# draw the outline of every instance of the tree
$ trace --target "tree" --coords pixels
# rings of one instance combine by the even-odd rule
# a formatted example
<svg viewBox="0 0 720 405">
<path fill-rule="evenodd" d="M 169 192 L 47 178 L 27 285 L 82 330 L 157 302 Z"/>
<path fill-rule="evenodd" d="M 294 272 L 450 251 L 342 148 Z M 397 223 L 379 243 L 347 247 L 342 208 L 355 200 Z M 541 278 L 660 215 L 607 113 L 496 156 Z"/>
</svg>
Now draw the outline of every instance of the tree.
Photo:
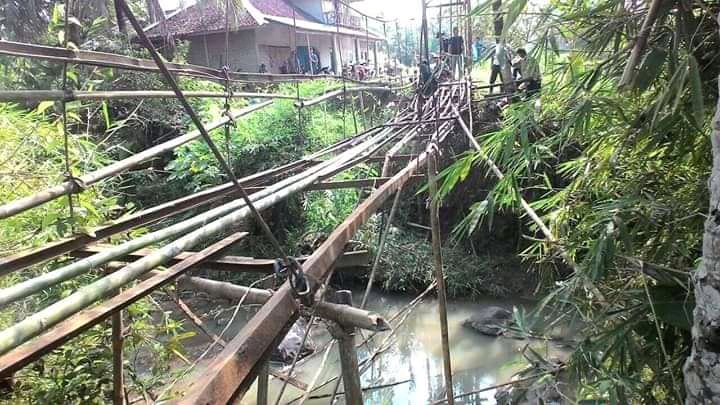
<svg viewBox="0 0 720 405">
<path fill-rule="evenodd" d="M 710 207 L 704 230 L 702 263 L 693 278 L 694 284 L 695 305 L 692 333 L 692 351 L 684 367 L 686 393 L 686 405 L 707 404 L 708 400 L 720 398 L 720 99 L 717 108 L 713 122 L 714 132 L 711 136 L 713 160 L 712 172 L 709 179 Z M 720 13 L 717 20 L 720 26 Z"/>
<path fill-rule="evenodd" d="M 0 38 L 23 42 L 32 42 L 36 40 L 46 32 L 50 17 L 50 13 L 53 6 L 56 2 L 55 0 L 0 0 Z"/>
</svg>

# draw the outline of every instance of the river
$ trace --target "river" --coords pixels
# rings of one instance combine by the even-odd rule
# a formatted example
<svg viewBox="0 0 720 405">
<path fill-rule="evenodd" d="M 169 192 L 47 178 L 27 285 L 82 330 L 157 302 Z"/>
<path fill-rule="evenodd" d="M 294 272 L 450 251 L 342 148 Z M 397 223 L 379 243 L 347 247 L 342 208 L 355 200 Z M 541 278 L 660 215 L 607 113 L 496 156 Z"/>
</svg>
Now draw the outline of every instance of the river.
<svg viewBox="0 0 720 405">
<path fill-rule="evenodd" d="M 441 343 L 437 301 L 433 298 L 426 298 L 412 312 L 398 330 L 391 348 L 378 357 L 362 375 L 363 388 L 399 383 L 388 387 L 365 392 L 365 404 L 405 404 L 414 405 L 427 404 L 432 399 L 443 398 L 442 360 Z M 463 321 L 481 308 L 493 305 L 512 309 L 512 305 L 527 306 L 527 301 L 505 299 L 469 302 L 463 301 L 451 301 L 448 310 L 449 332 L 455 394 L 476 390 L 509 381 L 513 374 L 526 366 L 521 351 L 529 341 L 484 336 L 462 325 Z M 375 294 L 370 296 L 368 308 L 388 317 L 404 307 L 413 297 L 402 295 Z M 323 352 L 300 363 L 293 374 L 300 380 L 308 384 L 312 381 L 322 362 Z M 317 381 L 317 386 L 339 373 L 339 360 L 334 346 Z M 495 404 L 495 389 L 463 399 L 464 404 Z M 322 349 L 330 338 L 325 326 L 313 327 L 312 339 L 316 346 Z M 530 344 L 539 353 L 553 356 L 562 352 L 551 343 L 535 341 Z M 303 392 L 288 384 L 280 404 L 287 404 L 302 396 Z M 278 379 L 270 378 L 269 403 L 274 404 L 282 384 Z M 255 403 L 255 386 L 253 386 L 240 403 L 250 405 Z M 334 381 L 314 392 L 315 396 L 328 395 L 334 386 Z M 328 397 L 305 402 L 309 404 L 329 404 Z M 364 346 L 358 353 L 360 363 L 369 355 Z M 375 349 L 389 332 L 382 332 L 371 348 Z M 359 300 L 361 292 L 355 292 L 354 296 Z M 344 403 L 341 396 L 336 403 Z"/>
</svg>

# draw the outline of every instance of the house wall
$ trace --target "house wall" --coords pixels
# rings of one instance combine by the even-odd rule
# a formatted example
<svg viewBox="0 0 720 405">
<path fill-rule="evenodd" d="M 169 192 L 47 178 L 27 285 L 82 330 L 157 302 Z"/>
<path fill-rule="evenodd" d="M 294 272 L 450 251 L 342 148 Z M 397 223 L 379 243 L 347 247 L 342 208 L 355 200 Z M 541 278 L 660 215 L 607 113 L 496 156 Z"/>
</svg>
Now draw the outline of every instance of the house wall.
<svg viewBox="0 0 720 405">
<path fill-rule="evenodd" d="M 279 73 L 281 65 L 288 60 L 291 51 L 296 46 L 307 46 L 307 36 L 303 33 L 295 34 L 294 28 L 273 22 L 251 30 L 244 30 L 230 34 L 230 67 L 233 71 L 258 72 L 260 64 L 264 64 L 269 73 Z M 190 63 L 219 68 L 225 65 L 225 33 L 220 33 L 194 36 L 190 41 L 189 58 Z M 347 64 L 367 59 L 371 65 L 374 61 L 371 40 L 369 57 L 365 59 L 366 48 L 364 39 L 357 39 L 359 55 L 356 53 L 355 38 L 344 36 L 338 36 L 338 43 L 341 48 L 342 63 Z M 309 33 L 310 46 L 316 48 L 320 55 L 320 65 L 332 67 L 333 34 Z M 385 56 L 378 52 L 378 62 L 382 65 Z"/>
<path fill-rule="evenodd" d="M 270 73 L 279 73 L 279 67 L 289 56 L 292 49 L 297 46 L 307 46 L 307 38 L 305 33 L 295 33 L 293 28 L 282 24 L 270 23 L 257 28 L 256 35 L 258 50 L 258 65 L 264 63 Z M 310 46 L 316 48 L 320 55 L 320 66 L 332 67 L 332 51 L 333 47 L 332 40 L 333 34 L 309 33 Z M 338 36 L 343 63 L 348 63 L 356 60 L 354 46 L 354 39 L 346 36 Z M 286 55 L 283 60 L 278 60 L 280 54 Z"/>
<path fill-rule="evenodd" d="M 257 72 L 259 67 L 257 49 L 255 46 L 256 38 L 255 30 L 244 30 L 230 33 L 229 44 L 229 57 L 230 61 L 229 66 L 232 71 Z M 211 34 L 194 36 L 190 39 L 189 59 L 190 63 L 208 66 L 216 68 L 221 68 L 226 64 L 225 59 L 225 46 L 226 42 L 224 33 Z"/>
</svg>

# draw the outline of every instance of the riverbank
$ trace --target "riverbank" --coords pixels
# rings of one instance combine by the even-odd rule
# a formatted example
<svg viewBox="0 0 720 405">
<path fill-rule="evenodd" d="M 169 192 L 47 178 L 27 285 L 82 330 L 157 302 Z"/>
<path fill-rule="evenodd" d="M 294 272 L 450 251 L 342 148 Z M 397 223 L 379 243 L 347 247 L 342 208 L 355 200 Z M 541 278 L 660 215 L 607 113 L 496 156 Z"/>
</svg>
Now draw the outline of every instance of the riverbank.
<svg viewBox="0 0 720 405">
<path fill-rule="evenodd" d="M 443 248 L 443 259 L 448 297 L 466 300 L 481 300 L 489 298 L 519 297 L 532 298 L 538 283 L 537 275 L 515 254 L 501 252 L 497 254 L 487 253 L 475 254 L 467 251 L 461 246 L 446 239 Z M 381 258 L 374 286 L 377 290 L 390 293 L 416 293 L 425 289 L 434 278 L 431 244 L 427 233 L 406 227 L 394 227 L 391 231 Z M 343 274 L 337 276 L 340 282 L 355 285 L 364 285 L 367 281 L 367 273 L 354 277 Z M 368 244 L 373 258 L 377 247 Z"/>
</svg>

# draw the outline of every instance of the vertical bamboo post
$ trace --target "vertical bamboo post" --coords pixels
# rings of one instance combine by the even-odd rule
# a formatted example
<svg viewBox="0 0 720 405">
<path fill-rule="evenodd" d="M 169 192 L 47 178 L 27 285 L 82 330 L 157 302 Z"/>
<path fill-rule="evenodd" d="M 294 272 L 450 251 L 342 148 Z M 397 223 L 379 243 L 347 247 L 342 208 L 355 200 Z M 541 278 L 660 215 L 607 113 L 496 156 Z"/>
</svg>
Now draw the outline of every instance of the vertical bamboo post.
<svg viewBox="0 0 720 405">
<path fill-rule="evenodd" d="M 399 27 L 399 23 L 396 19 L 395 23 L 396 37 L 397 41 L 396 42 L 396 48 L 395 57 L 393 62 L 394 66 L 394 74 L 398 76 L 398 61 L 400 58 L 400 42 L 401 40 Z M 400 84 L 403 85 L 403 79 L 402 70 L 399 71 Z"/>
<path fill-rule="evenodd" d="M 365 108 L 363 92 L 361 90 L 359 93 L 360 106 L 362 119 L 363 119 L 363 130 L 367 130 L 367 118 Z"/>
<path fill-rule="evenodd" d="M 112 362 L 113 384 L 113 405 L 124 405 L 125 401 L 123 366 L 123 346 L 124 342 L 123 333 L 123 325 L 122 310 L 113 313 L 111 317 L 111 340 Z M 112 292 L 112 296 L 118 294 L 121 290 L 117 289 Z M 110 274 L 111 270 L 105 268 L 105 274 Z"/>
<path fill-rule="evenodd" d="M 265 360 L 260 371 L 258 375 L 257 384 L 257 397 L 256 401 L 257 405 L 268 405 L 268 397 L 269 375 L 269 361 Z"/>
<path fill-rule="evenodd" d="M 469 77 L 472 71 L 473 55 L 473 41 L 471 9 L 471 4 L 470 0 L 465 0 L 465 11 L 466 35 L 465 39 L 466 51 L 466 60 L 465 67 Z"/>
<path fill-rule="evenodd" d="M 122 332 L 123 328 L 122 311 L 118 311 L 112 314 L 112 343 L 113 365 L 113 405 L 124 405 L 124 388 L 123 365 L 123 339 Z"/>
<path fill-rule="evenodd" d="M 312 60 L 313 54 L 311 51 L 310 39 L 308 33 L 305 34 L 307 46 L 308 59 L 310 70 L 311 75 L 313 75 L 317 72 L 314 72 L 314 68 L 312 64 Z M 318 60 L 319 65 L 320 61 Z"/>
<path fill-rule="evenodd" d="M 422 11 L 421 34 L 421 42 L 423 45 L 422 52 L 423 50 L 423 56 L 424 60 L 430 62 L 429 49 L 428 31 L 427 14 L 427 5 L 426 0 L 420 0 L 422 5 Z"/>
<path fill-rule="evenodd" d="M 363 405 L 362 391 L 360 381 L 360 375 L 357 355 L 354 343 L 355 328 L 344 325 L 336 324 L 331 328 L 331 332 L 338 341 L 338 346 L 342 372 L 342 377 L 344 389 L 345 403 L 348 405 Z M 350 291 L 346 290 L 336 291 L 336 303 L 348 305 L 352 305 L 352 296 Z"/>
<path fill-rule="evenodd" d="M 446 294 L 441 247 L 439 217 L 439 202 L 437 198 L 437 172 L 436 149 L 430 148 L 431 152 L 428 157 L 427 164 L 428 177 L 430 200 L 430 217 L 432 240 L 432 248 L 437 285 L 443 356 L 444 373 L 447 397 L 447 404 L 454 405 L 454 399 L 452 377 L 452 371 L 450 358 L 449 343 Z"/>
</svg>

